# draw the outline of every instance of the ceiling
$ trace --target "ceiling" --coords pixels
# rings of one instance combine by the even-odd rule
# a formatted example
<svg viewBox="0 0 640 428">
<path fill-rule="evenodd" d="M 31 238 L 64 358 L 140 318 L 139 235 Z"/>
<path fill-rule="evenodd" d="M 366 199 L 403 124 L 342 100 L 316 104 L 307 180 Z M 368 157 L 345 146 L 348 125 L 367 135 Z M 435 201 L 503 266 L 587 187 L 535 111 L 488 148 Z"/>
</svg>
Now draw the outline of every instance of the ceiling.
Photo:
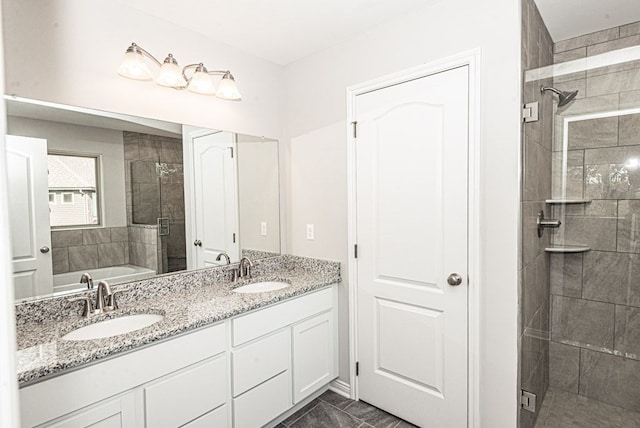
<svg viewBox="0 0 640 428">
<path fill-rule="evenodd" d="M 250 54 L 280 65 L 285 65 L 335 45 L 368 29 L 443 0 L 257 0 L 184 0 L 177 2 L 150 0 L 128 0 L 122 4 L 184 28 L 186 28 Z M 640 0 L 535 0 L 554 42 L 640 20 Z"/>
<path fill-rule="evenodd" d="M 640 0 L 535 0 L 539 10 L 553 40 L 558 41 L 634 22 L 640 21 Z"/>
<path fill-rule="evenodd" d="M 128 0 L 124 4 L 171 23 L 194 31 L 252 55 L 280 65 L 284 65 L 335 45 L 368 29 L 442 0 L 262 0 L 184 0 L 180 1 Z"/>
</svg>

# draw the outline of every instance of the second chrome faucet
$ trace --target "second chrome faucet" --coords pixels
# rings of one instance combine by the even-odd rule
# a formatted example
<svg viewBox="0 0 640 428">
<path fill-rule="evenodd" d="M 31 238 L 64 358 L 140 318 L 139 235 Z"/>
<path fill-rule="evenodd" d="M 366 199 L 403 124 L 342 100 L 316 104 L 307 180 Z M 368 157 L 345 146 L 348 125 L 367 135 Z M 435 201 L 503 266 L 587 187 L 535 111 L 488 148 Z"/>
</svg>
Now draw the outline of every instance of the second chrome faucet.
<svg viewBox="0 0 640 428">
<path fill-rule="evenodd" d="M 249 258 L 245 256 L 239 262 L 238 267 L 232 270 L 232 279 L 234 282 L 240 279 L 248 278 L 252 278 L 252 274 L 251 269 L 253 266 L 253 262 Z M 228 253 L 222 252 L 217 255 L 216 261 L 221 261 L 224 257 L 228 266 L 231 262 Z"/>
</svg>

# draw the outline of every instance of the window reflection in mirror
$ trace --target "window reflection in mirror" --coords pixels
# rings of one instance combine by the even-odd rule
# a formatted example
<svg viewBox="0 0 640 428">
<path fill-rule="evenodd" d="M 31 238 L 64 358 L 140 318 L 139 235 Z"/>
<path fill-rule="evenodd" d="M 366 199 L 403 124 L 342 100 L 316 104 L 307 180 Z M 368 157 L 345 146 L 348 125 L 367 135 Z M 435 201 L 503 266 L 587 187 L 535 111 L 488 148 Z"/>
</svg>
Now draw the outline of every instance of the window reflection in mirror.
<svg viewBox="0 0 640 428">
<path fill-rule="evenodd" d="M 99 198 L 98 189 L 98 157 L 92 156 L 57 154 L 49 154 L 47 158 L 49 197 L 49 212 L 50 224 L 51 228 L 75 226 L 79 227 L 100 225 L 100 220 L 98 205 Z"/>
</svg>

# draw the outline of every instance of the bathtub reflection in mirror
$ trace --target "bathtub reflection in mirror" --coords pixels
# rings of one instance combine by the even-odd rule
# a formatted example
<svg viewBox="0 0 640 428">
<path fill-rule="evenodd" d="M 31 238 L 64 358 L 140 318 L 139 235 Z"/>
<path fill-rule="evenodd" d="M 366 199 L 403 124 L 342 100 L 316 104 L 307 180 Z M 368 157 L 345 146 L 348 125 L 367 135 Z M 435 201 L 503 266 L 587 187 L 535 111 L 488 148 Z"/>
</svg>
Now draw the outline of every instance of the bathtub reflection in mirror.
<svg viewBox="0 0 640 428">
<path fill-rule="evenodd" d="M 234 263 L 246 254 L 252 259 L 279 255 L 280 235 L 278 145 L 277 140 L 117 114 L 7 97 L 7 149 L 14 278 L 16 299 L 75 291 L 86 287 L 78 281 L 82 273 L 89 272 L 95 281 L 106 280 L 115 284 L 167 273 L 218 265 L 217 256 L 224 251 Z"/>
</svg>

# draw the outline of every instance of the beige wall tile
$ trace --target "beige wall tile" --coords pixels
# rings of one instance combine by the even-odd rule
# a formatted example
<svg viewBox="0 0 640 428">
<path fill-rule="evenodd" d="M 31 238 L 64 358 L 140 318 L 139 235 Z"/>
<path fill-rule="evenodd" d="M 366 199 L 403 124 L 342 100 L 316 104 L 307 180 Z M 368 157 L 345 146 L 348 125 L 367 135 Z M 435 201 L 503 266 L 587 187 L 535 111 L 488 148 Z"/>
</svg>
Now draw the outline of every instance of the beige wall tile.
<svg viewBox="0 0 640 428">
<path fill-rule="evenodd" d="M 557 42 L 554 46 L 554 52 L 557 53 L 563 52 L 595 44 L 614 40 L 619 38 L 619 30 L 618 26 L 613 28 L 596 32 Z"/>
</svg>

